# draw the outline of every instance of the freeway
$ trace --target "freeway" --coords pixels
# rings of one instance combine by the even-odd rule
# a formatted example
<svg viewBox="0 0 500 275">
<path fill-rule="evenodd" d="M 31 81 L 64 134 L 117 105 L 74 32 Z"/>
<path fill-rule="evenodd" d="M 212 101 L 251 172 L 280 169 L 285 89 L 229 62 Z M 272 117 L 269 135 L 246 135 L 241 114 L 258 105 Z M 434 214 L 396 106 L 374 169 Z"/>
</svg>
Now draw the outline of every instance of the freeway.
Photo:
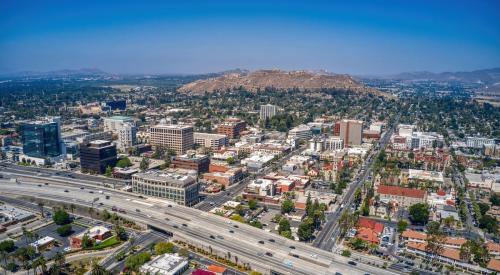
<svg viewBox="0 0 500 275">
<path fill-rule="evenodd" d="M 249 263 L 253 268 L 267 273 L 276 272 L 280 274 L 333 274 L 337 272 L 345 274 L 398 274 L 394 272 L 362 264 L 355 266 L 347 264 L 348 259 L 323 250 L 290 240 L 244 224 L 234 224 L 230 221 L 221 217 L 203 212 L 199 210 L 169 203 L 163 200 L 155 199 L 142 199 L 133 194 L 106 188 L 91 186 L 74 181 L 49 179 L 35 176 L 25 177 L 17 175 L 22 179 L 19 183 L 4 180 L 0 181 L 0 192 L 5 195 L 34 197 L 68 203 L 90 206 L 94 198 L 98 197 L 103 204 L 95 208 L 111 210 L 113 206 L 126 211 L 122 215 L 132 220 L 171 232 L 177 237 L 195 242 L 202 242 L 205 248 L 211 247 L 216 251 L 229 251 L 240 258 L 240 262 L 244 261 Z M 299 258 L 293 257 L 290 252 L 295 253 Z M 39 184 L 46 181 L 49 185 Z M 11 172 L 11 177 L 17 176 Z M 105 199 L 106 194 L 110 199 Z"/>
<path fill-rule="evenodd" d="M 318 235 L 313 244 L 314 247 L 320 248 L 328 251 L 332 251 L 339 235 L 340 235 L 340 228 L 339 219 L 344 210 L 349 211 L 354 198 L 353 195 L 356 189 L 362 185 L 368 178 L 370 176 L 372 164 L 373 164 L 372 159 L 378 155 L 380 149 L 383 149 L 388 142 L 399 120 L 399 115 L 392 128 L 388 129 L 378 143 L 378 149 L 374 149 L 366 159 L 368 160 L 363 165 L 357 180 L 351 183 L 340 204 L 344 206 L 338 208 L 333 212 L 326 216 L 327 223 L 326 221 L 324 228 Z"/>
</svg>

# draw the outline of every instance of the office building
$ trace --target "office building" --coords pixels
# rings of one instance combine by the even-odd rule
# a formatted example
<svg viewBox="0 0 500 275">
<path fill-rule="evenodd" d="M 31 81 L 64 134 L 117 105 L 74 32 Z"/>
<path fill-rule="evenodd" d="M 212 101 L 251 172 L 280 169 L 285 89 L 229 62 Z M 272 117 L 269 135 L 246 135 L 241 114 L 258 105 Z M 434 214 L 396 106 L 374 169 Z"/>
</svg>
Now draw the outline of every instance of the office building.
<svg viewBox="0 0 500 275">
<path fill-rule="evenodd" d="M 479 149 L 483 147 L 483 145 L 493 145 L 495 144 L 495 140 L 482 137 L 474 137 L 468 136 L 470 137 L 466 137 L 466 143 L 467 147 L 473 148 L 477 148 Z"/>
<path fill-rule="evenodd" d="M 187 259 L 181 257 L 177 254 L 170 254 L 166 254 L 160 255 L 156 257 L 150 261 L 142 265 L 138 270 L 143 274 L 168 275 L 180 275 L 186 273 L 189 267 L 189 263 Z"/>
<path fill-rule="evenodd" d="M 107 166 L 114 167 L 117 161 L 117 155 L 116 146 L 109 141 L 100 140 L 96 140 L 85 144 L 80 144 L 80 159 L 81 169 L 83 172 L 87 172 L 101 174 L 105 173 Z"/>
<path fill-rule="evenodd" d="M 331 151 L 340 150 L 344 148 L 344 144 L 342 139 L 338 137 L 330 137 L 325 140 L 324 146 L 324 150 Z"/>
<path fill-rule="evenodd" d="M 207 155 L 187 154 L 183 155 L 174 157 L 171 164 L 173 168 L 178 168 L 190 170 L 194 170 L 200 173 L 208 172 L 209 171 L 210 159 Z"/>
<path fill-rule="evenodd" d="M 42 120 L 26 123 L 21 126 L 23 149 L 23 154 L 30 157 L 39 158 L 52 158 L 59 157 L 63 152 L 63 143 L 61 137 L 60 117 L 55 117 Z"/>
<path fill-rule="evenodd" d="M 277 107 L 275 105 L 267 104 L 265 105 L 261 105 L 260 108 L 260 118 L 261 120 L 265 120 L 267 118 L 271 118 L 276 115 L 277 111 Z"/>
<path fill-rule="evenodd" d="M 295 139 L 302 140 L 307 139 L 311 137 L 311 127 L 303 124 L 304 125 L 299 125 L 289 130 L 288 137 L 290 139 Z"/>
<path fill-rule="evenodd" d="M 117 133 L 122 127 L 125 123 L 134 123 L 133 119 L 131 117 L 123 116 L 113 116 L 108 118 L 104 118 L 104 130 L 106 131 L 110 131 L 114 133 Z"/>
<path fill-rule="evenodd" d="M 137 128 L 134 124 L 130 123 L 124 123 L 118 130 L 118 137 L 119 145 L 120 149 L 125 150 L 137 144 L 136 133 L 137 135 Z"/>
<path fill-rule="evenodd" d="M 150 128 L 150 142 L 153 148 L 158 148 L 171 149 L 175 151 L 177 155 L 181 155 L 186 153 L 188 149 L 189 150 L 193 148 L 194 141 L 193 134 L 193 127 L 186 125 L 175 125 L 159 124 Z"/>
<path fill-rule="evenodd" d="M 184 175 L 177 173 L 167 173 L 152 170 L 144 173 L 137 173 L 132 176 L 132 188 L 133 192 L 149 196 L 164 198 L 170 201 L 183 205 L 192 205 L 198 201 L 199 193 L 199 185 L 196 178 L 190 175 Z"/>
<path fill-rule="evenodd" d="M 399 124 L 398 127 L 398 132 L 399 136 L 408 137 L 408 136 L 412 136 L 415 126 L 413 125 L 403 124 Z"/>
<path fill-rule="evenodd" d="M 344 142 L 344 146 L 347 147 L 359 145 L 361 145 L 362 141 L 362 136 L 363 122 L 359 120 L 349 120 L 345 119 L 340 122 L 340 136 L 343 140 Z"/>
<path fill-rule="evenodd" d="M 242 131 L 246 130 L 246 122 L 237 118 L 230 118 L 218 125 L 217 129 L 217 133 L 220 134 L 226 135 L 228 138 L 232 139 L 239 138 Z"/>
<path fill-rule="evenodd" d="M 227 136 L 226 135 L 218 134 L 205 133 L 195 132 L 193 135 L 194 139 L 194 143 L 198 145 L 206 148 L 210 148 L 213 150 L 217 150 L 221 148 L 222 147 L 227 146 L 228 142 Z"/>
</svg>

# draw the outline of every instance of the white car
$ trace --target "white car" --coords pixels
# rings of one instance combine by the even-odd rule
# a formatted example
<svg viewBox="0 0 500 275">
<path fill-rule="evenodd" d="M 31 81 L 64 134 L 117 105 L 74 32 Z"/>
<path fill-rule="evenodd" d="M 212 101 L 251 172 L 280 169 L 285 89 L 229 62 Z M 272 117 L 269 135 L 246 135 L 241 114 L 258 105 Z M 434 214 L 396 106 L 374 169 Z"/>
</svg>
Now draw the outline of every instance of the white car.
<svg viewBox="0 0 500 275">
<path fill-rule="evenodd" d="M 69 252 L 73 249 L 70 247 L 66 247 L 62 250 L 65 252 Z"/>
</svg>

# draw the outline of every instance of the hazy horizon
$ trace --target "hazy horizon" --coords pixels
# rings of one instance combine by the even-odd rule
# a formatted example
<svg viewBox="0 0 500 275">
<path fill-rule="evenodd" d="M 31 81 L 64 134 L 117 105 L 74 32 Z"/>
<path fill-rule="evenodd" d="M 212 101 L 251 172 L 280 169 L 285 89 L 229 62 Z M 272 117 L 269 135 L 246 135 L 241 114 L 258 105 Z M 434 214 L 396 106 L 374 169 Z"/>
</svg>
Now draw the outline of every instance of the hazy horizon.
<svg viewBox="0 0 500 275">
<path fill-rule="evenodd" d="M 219 72 L 236 68 L 249 69 L 316 70 L 357 75 L 384 75 L 418 71 L 441 72 L 470 71 L 500 67 L 500 20 L 497 13 L 500 8 L 499 1 L 420 1 L 416 3 L 393 1 L 358 1 L 350 3 L 324 1 L 306 2 L 254 1 L 246 3 L 229 1 L 180 3 L 117 1 L 102 3 L 98 1 L 73 2 L 53 1 L 49 3 L 34 1 L 1 1 L 0 6 L 4 13 L 0 20 L 0 73 L 14 73 L 22 71 L 46 72 L 66 69 L 97 68 L 106 72 L 120 74 L 193 74 Z"/>
</svg>

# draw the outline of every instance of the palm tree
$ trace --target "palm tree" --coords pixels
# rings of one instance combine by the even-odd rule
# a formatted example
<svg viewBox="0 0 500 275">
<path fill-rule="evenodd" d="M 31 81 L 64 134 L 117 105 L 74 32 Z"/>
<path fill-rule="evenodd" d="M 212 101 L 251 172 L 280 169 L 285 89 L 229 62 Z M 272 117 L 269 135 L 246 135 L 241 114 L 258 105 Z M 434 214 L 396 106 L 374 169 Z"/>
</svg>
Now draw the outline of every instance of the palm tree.
<svg viewBox="0 0 500 275">
<path fill-rule="evenodd" d="M 44 203 L 42 202 L 38 202 L 38 207 L 39 207 L 42 218 L 43 218 L 45 217 L 44 212 Z"/>
<path fill-rule="evenodd" d="M 90 207 L 88 209 L 89 216 L 90 214 L 91 220 L 93 218 L 94 208 Z"/>
<path fill-rule="evenodd" d="M 70 204 L 70 208 L 73 215 L 74 213 L 74 211 L 76 207 L 74 204 Z"/>
<path fill-rule="evenodd" d="M 42 272 L 42 274 L 46 274 L 47 273 L 47 269 L 46 260 L 42 254 L 36 261 Z"/>
<path fill-rule="evenodd" d="M 99 264 L 97 260 L 94 259 L 92 262 L 91 271 L 90 271 L 92 275 L 106 275 L 110 273 L 103 267 Z"/>
</svg>

